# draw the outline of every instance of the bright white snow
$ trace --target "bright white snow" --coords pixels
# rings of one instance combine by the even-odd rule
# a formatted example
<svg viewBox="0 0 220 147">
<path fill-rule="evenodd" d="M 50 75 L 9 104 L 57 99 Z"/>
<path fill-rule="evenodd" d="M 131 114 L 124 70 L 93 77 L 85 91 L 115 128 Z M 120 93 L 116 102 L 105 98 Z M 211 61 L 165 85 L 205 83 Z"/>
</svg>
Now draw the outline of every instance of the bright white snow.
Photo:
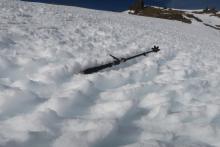
<svg viewBox="0 0 220 147">
<path fill-rule="evenodd" d="M 9 0 L 1 0 L 0 5 L 1 12 L 0 17 L 0 147 L 66 147 L 70 146 L 77 147 L 117 147 L 121 146 L 132 147 L 207 147 L 220 146 L 220 65 L 220 32 L 197 22 L 192 24 L 186 24 L 181 22 L 134 16 L 126 14 L 82 9 L 74 7 L 57 6 Z M 154 45 L 160 45 L 161 52 L 138 58 L 114 68 L 90 75 L 79 74 L 83 69 L 113 60 L 107 55 L 112 54 L 119 57 L 126 57 L 149 49 Z"/>
</svg>

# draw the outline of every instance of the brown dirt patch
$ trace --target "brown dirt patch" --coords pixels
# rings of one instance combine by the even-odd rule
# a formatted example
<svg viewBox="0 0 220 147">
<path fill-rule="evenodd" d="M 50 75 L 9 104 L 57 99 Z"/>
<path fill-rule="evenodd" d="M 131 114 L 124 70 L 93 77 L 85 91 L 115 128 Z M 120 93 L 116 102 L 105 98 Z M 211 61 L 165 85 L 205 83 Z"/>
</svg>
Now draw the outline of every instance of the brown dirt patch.
<svg viewBox="0 0 220 147">
<path fill-rule="evenodd" d="M 192 14 L 189 14 L 183 11 L 174 10 L 170 9 L 165 9 L 152 7 L 148 6 L 150 7 L 146 7 L 141 10 L 137 11 L 138 10 L 133 11 L 136 13 L 130 13 L 132 14 L 144 16 L 160 18 L 164 19 L 175 20 L 190 24 L 191 23 L 192 23 L 191 19 L 195 19 L 197 21 L 202 22 L 202 20 L 196 17 Z"/>
</svg>

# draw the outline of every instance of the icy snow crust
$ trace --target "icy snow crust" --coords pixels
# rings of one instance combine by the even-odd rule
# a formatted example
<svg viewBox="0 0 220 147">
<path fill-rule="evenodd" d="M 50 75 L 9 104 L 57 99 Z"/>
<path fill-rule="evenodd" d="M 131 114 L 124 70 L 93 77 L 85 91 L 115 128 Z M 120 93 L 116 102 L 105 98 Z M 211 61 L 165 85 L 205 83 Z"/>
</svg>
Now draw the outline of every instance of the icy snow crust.
<svg viewBox="0 0 220 147">
<path fill-rule="evenodd" d="M 72 7 L 56 6 L 8 0 L 1 0 L 0 5 L 1 12 L 0 17 L 0 147 L 117 147 L 121 146 L 132 147 L 220 147 L 220 77 L 220 32 L 211 28 L 195 22 L 191 25 L 173 21 L 134 16 L 125 14 L 89 10 Z M 90 75 L 84 75 L 79 73 L 82 69 L 113 60 L 107 55 L 110 53 L 119 57 L 124 57 L 150 49 L 154 45 L 159 45 L 162 52 L 139 58 L 125 64 L 116 67 L 112 70 L 107 70 Z"/>
</svg>

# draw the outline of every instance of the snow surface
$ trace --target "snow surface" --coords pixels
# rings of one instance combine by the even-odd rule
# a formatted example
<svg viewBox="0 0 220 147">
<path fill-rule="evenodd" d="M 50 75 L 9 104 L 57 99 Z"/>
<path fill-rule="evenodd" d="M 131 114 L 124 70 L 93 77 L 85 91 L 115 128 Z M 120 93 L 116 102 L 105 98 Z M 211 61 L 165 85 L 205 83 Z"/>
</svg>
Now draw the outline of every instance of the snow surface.
<svg viewBox="0 0 220 147">
<path fill-rule="evenodd" d="M 213 26 L 220 25 L 220 17 L 214 16 L 211 14 L 192 14 L 199 18 L 204 22 L 202 23 L 208 24 Z"/>
<path fill-rule="evenodd" d="M 128 15 L 123 13 L 116 13 L 83 9 L 74 7 L 56 6 L 43 4 L 29 3 L 13 0 L 0 0 L 0 7 L 1 11 L 0 16 L 0 147 L 117 147 L 121 146 L 130 147 L 220 147 L 220 93 L 220 32 L 195 21 L 192 25 L 174 21 Z M 154 45 L 160 45 L 161 52 L 138 58 L 114 68 L 90 75 L 79 74 L 83 69 L 113 60 L 107 55 L 112 54 L 119 57 L 124 57 L 150 49 Z"/>
</svg>

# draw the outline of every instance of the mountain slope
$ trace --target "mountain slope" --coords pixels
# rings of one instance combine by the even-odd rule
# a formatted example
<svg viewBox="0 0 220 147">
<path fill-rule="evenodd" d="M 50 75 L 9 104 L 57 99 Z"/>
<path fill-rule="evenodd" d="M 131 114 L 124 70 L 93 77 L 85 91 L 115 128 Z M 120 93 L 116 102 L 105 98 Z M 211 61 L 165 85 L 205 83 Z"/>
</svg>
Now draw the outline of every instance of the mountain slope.
<svg viewBox="0 0 220 147">
<path fill-rule="evenodd" d="M 92 147 L 112 147 L 127 146 L 138 147 L 142 146 L 153 147 L 175 146 L 182 147 L 205 147 L 220 146 L 220 127 L 219 123 L 220 117 L 220 100 L 219 96 L 220 84 L 219 76 L 220 70 L 220 32 L 197 22 L 190 24 L 153 18 L 142 17 L 125 14 L 91 10 L 69 7 L 22 2 L 14 0 L 1 0 L 0 5 L 1 10 L 0 17 L 0 128 L 0 147 L 58 147 L 69 146 Z M 111 69 L 90 75 L 84 75 L 79 72 L 86 68 L 113 60 L 107 54 L 112 54 L 118 57 L 126 57 L 149 49 L 154 45 L 160 45 L 161 51 L 157 54 L 152 54 L 146 57 L 141 57 Z"/>
</svg>

